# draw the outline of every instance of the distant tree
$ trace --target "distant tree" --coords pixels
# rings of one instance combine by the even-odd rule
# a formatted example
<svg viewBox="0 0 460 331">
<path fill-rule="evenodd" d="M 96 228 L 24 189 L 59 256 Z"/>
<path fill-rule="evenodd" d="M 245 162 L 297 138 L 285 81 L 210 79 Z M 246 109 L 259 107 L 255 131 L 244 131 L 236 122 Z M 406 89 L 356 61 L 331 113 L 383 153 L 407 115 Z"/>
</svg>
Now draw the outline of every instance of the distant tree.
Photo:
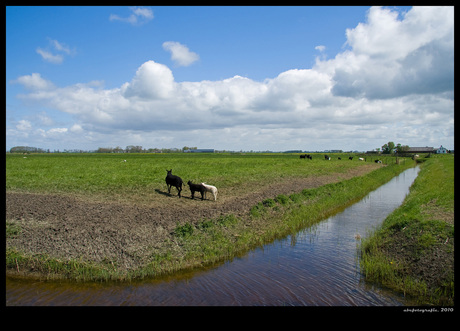
<svg viewBox="0 0 460 331">
<path fill-rule="evenodd" d="M 16 147 L 12 147 L 10 150 L 11 153 L 44 153 L 45 151 L 43 149 L 34 147 L 24 146 L 14 146 Z"/>
<path fill-rule="evenodd" d="M 398 153 L 403 154 L 401 153 L 406 153 L 408 152 L 410 147 L 407 145 L 401 145 L 399 142 L 396 147 L 397 154 Z"/>
<path fill-rule="evenodd" d="M 129 153 L 141 153 L 143 151 L 142 146 L 136 146 L 130 145 L 126 147 L 126 152 Z"/>
<path fill-rule="evenodd" d="M 149 153 L 161 153 L 161 150 L 157 148 L 150 148 L 146 151 Z"/>
<path fill-rule="evenodd" d="M 113 153 L 123 153 L 124 151 L 121 147 L 117 146 L 117 147 L 113 149 Z"/>
<path fill-rule="evenodd" d="M 106 148 L 100 147 L 96 150 L 96 153 L 112 153 L 113 149 L 110 147 Z"/>
<path fill-rule="evenodd" d="M 395 149 L 395 145 L 394 142 L 388 142 L 388 143 L 383 145 L 382 148 L 382 153 L 385 154 L 393 154 Z"/>
</svg>

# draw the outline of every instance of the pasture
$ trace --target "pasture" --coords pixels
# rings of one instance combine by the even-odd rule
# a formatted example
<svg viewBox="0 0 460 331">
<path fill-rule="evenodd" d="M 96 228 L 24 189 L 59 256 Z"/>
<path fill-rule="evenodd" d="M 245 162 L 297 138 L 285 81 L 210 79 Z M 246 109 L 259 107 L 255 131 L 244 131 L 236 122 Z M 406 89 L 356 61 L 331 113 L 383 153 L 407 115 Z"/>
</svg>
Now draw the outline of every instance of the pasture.
<svg viewBox="0 0 460 331">
<path fill-rule="evenodd" d="M 298 154 L 192 154 L 188 153 L 162 154 L 81 154 L 40 154 L 22 155 L 6 154 L 6 191 L 68 195 L 94 201 L 106 201 L 145 204 L 149 205 L 162 198 L 169 197 L 165 181 L 166 169 L 172 169 L 172 174 L 181 177 L 185 184 L 190 180 L 194 183 L 206 182 L 219 188 L 219 200 L 251 192 L 269 184 L 299 178 L 317 177 L 334 173 L 341 174 L 364 165 L 356 156 L 353 160 L 348 160 L 348 155 L 331 154 L 331 161 L 325 161 L 323 154 L 313 154 L 313 160 L 300 159 Z M 184 185 L 182 195 L 189 198 L 190 194 L 188 186 Z M 171 196 L 177 198 L 177 190 L 173 186 Z M 337 159 L 341 156 L 342 160 Z"/>
<path fill-rule="evenodd" d="M 331 155 L 331 160 L 325 160 L 322 154 L 314 155 L 312 160 L 300 159 L 298 154 L 177 154 L 32 154 L 27 156 L 10 154 L 6 156 L 6 189 L 7 269 L 14 273 L 34 271 L 49 277 L 61 276 L 78 279 L 128 279 L 169 273 L 184 269 L 211 264 L 242 253 L 320 220 L 379 186 L 414 163 L 408 161 L 404 166 L 379 164 L 348 159 L 345 154 L 340 161 L 337 155 Z M 218 188 L 219 194 L 216 202 L 211 194 L 203 201 L 199 199 L 192 200 L 188 185 L 184 185 L 180 199 L 174 187 L 169 195 L 166 183 L 166 168 L 181 177 L 184 183 L 191 181 L 195 183 L 205 182 Z"/>
</svg>

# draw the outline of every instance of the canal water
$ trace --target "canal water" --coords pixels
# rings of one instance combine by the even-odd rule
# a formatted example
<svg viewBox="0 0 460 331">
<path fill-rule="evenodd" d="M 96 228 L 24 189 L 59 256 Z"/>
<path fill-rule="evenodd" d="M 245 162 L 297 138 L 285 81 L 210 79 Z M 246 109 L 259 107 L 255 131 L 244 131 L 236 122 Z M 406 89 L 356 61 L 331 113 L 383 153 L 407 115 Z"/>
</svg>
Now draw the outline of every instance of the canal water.
<svg viewBox="0 0 460 331">
<path fill-rule="evenodd" d="M 409 304 L 404 297 L 365 282 L 359 268 L 358 250 L 360 239 L 379 226 L 388 215 L 402 203 L 419 171 L 419 166 L 405 171 L 345 210 L 321 222 L 294 235 L 252 251 L 243 257 L 234 259 L 218 266 L 196 271 L 186 272 L 160 279 L 145 280 L 127 283 L 76 283 L 64 281 L 34 281 L 11 278 L 6 278 L 6 305 L 66 305 L 97 306 L 101 305 L 156 306 L 361 306 L 399 306 Z"/>
</svg>

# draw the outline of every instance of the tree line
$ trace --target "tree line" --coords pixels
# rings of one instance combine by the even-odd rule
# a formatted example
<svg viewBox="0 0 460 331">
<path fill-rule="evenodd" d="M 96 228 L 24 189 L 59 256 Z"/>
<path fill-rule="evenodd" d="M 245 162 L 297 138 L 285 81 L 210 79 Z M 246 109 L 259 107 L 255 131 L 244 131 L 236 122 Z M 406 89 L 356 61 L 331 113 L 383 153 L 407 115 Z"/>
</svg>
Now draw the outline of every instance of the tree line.
<svg viewBox="0 0 460 331">
<path fill-rule="evenodd" d="M 407 145 L 403 145 L 399 143 L 396 146 L 395 143 L 390 141 L 382 146 L 382 154 L 391 154 L 398 153 L 400 154 L 409 151 L 409 146 Z"/>
<path fill-rule="evenodd" d="M 191 147 L 185 146 L 181 149 L 175 148 L 151 148 L 145 149 L 141 146 L 130 145 L 125 148 L 118 146 L 114 148 L 112 147 L 100 147 L 96 150 L 89 150 L 73 149 L 55 150 L 52 153 L 171 153 L 197 149 L 197 147 Z M 25 146 L 15 146 L 8 151 L 11 153 L 51 153 L 50 148 L 46 150 L 41 148 Z"/>
<path fill-rule="evenodd" d="M 181 149 L 175 148 L 151 148 L 145 149 L 141 146 L 129 145 L 124 148 L 118 146 L 114 148 L 112 147 L 100 147 L 96 150 L 91 151 L 87 151 L 78 149 L 65 149 L 62 151 L 58 150 L 54 150 L 53 153 L 123 153 L 172 153 L 179 152 L 187 150 L 196 150 L 198 147 L 191 147 L 185 146 Z M 398 143 L 396 146 L 394 142 L 390 141 L 382 146 L 381 148 L 376 148 L 376 152 L 382 152 L 382 154 L 404 153 L 409 150 L 409 146 Z M 49 149 L 46 150 L 41 148 L 24 146 L 15 146 L 10 149 L 9 153 L 52 153 Z"/>
<path fill-rule="evenodd" d="M 185 146 L 181 149 L 175 148 L 151 148 L 145 149 L 144 150 L 142 146 L 138 146 L 130 145 L 124 149 L 118 146 L 114 148 L 108 147 L 102 148 L 104 147 L 100 147 L 94 152 L 99 153 L 171 153 L 189 150 L 197 149 L 197 147 L 191 147 Z"/>
</svg>

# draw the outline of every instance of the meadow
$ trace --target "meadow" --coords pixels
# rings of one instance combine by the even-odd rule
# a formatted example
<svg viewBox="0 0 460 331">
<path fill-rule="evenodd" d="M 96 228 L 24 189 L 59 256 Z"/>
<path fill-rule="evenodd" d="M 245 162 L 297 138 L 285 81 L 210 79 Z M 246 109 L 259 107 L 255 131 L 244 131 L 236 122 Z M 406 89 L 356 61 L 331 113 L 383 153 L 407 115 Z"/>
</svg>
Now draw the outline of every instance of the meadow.
<svg viewBox="0 0 460 331">
<path fill-rule="evenodd" d="M 148 204 L 157 198 L 160 192 L 167 192 L 165 183 L 166 169 L 173 169 L 172 173 L 181 177 L 186 185 L 188 179 L 195 183 L 204 182 L 218 187 L 220 197 L 245 193 L 271 182 L 288 179 L 327 175 L 331 173 L 345 173 L 351 169 L 362 166 L 362 162 L 355 157 L 352 161 L 348 160 L 348 154 L 333 154 L 330 162 L 325 161 L 323 154 L 314 154 L 313 160 L 300 159 L 296 154 L 204 154 L 177 153 L 173 154 L 103 154 L 90 153 L 86 154 L 31 154 L 25 156 L 21 154 L 6 154 L 6 190 L 13 192 L 26 192 L 60 194 L 69 195 L 101 201 L 118 201 Z M 174 187 L 170 193 L 175 194 L 176 191 Z"/>
<path fill-rule="evenodd" d="M 313 160 L 300 159 L 298 154 L 177 154 L 37 154 L 23 155 L 7 154 L 6 161 L 7 223 L 7 270 L 40 272 L 45 277 L 62 277 L 74 279 L 128 279 L 159 275 L 222 261 L 312 224 L 354 201 L 414 164 L 410 159 L 397 166 L 394 158 L 388 157 L 383 164 L 348 159 L 349 154 L 333 154 L 330 161 L 326 161 L 323 154 L 314 154 Z M 180 200 L 174 187 L 169 195 L 165 183 L 166 169 L 171 169 L 185 181 L 206 182 L 217 186 L 219 190 L 218 201 L 208 200 L 203 201 L 191 200 L 188 188 L 183 190 Z"/>
</svg>

